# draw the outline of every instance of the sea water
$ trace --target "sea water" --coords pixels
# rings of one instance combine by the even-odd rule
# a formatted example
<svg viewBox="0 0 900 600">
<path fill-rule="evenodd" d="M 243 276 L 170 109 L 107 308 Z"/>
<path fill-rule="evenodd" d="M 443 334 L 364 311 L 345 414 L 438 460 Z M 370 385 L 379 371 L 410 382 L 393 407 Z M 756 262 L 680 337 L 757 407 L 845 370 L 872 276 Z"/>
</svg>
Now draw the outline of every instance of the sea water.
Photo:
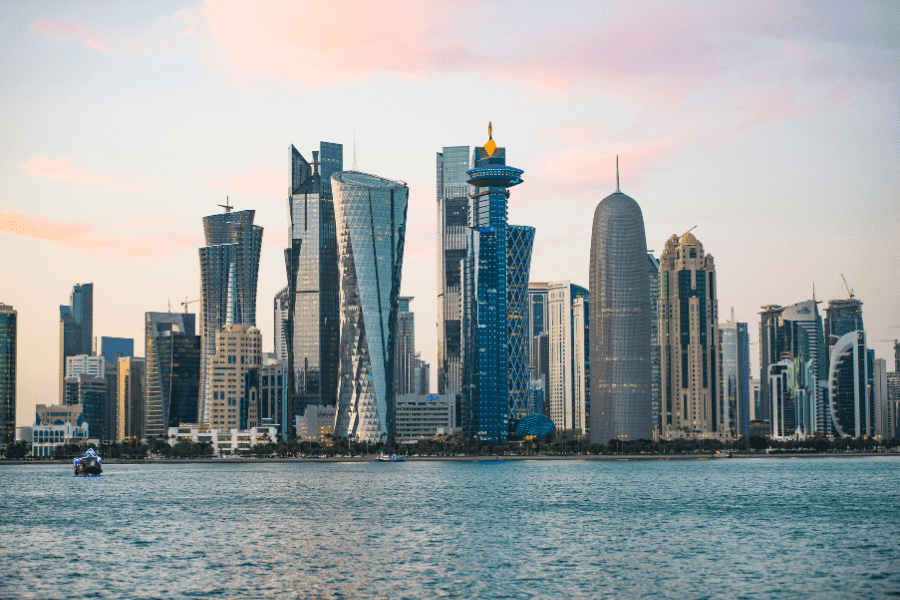
<svg viewBox="0 0 900 600">
<path fill-rule="evenodd" d="M 508 461 L 495 465 L 483 462 L 168 464 L 104 465 L 103 477 L 71 478 L 71 465 L 0 465 L 0 598 L 736 598 L 871 598 L 900 596 L 900 458 L 839 458 L 606 461 Z"/>
</svg>

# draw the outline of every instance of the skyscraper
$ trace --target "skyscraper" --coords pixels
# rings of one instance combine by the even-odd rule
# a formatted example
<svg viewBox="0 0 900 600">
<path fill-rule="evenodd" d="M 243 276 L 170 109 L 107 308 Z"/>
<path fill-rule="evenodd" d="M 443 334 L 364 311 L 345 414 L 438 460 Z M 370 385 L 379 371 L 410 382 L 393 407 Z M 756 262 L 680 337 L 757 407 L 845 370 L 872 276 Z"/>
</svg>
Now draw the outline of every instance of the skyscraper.
<svg viewBox="0 0 900 600">
<path fill-rule="evenodd" d="M 60 405 L 65 397 L 65 386 L 64 382 L 67 357 L 81 354 L 92 355 L 93 327 L 93 283 L 75 285 L 71 294 L 69 305 L 60 305 L 60 349 L 59 372 L 59 389 Z"/>
<path fill-rule="evenodd" d="M 416 357 L 415 346 L 415 332 L 414 315 L 410 310 L 410 303 L 414 297 L 400 297 L 399 301 L 397 325 L 394 348 L 394 358 L 395 395 L 404 395 L 413 393 L 414 383 L 413 371 Z"/>
<path fill-rule="evenodd" d="M 749 437 L 749 423 L 751 419 L 749 340 L 747 323 L 735 322 L 732 310 L 732 319 L 719 325 L 719 338 L 721 377 L 722 420 L 732 437 Z"/>
<path fill-rule="evenodd" d="M 198 399 L 201 382 L 201 337 L 195 335 L 195 315 L 191 313 L 158 313 L 150 312 L 145 314 L 145 329 L 146 383 L 145 436 L 166 436 L 168 427 L 197 422 L 199 413 Z M 216 372 L 210 362 L 209 374 L 212 380 Z"/>
<path fill-rule="evenodd" d="M 466 258 L 468 193 L 469 146 L 444 147 L 436 157 L 436 187 L 438 250 L 437 330 L 438 355 L 438 394 L 456 395 L 458 402 L 462 387 L 462 305 L 463 265 Z"/>
<path fill-rule="evenodd" d="M 875 436 L 875 409 L 869 382 L 870 372 L 865 332 L 861 330 L 849 331 L 840 337 L 832 347 L 828 374 L 829 406 L 835 435 L 839 437 L 848 437 Z"/>
<path fill-rule="evenodd" d="M 290 205 L 291 225 L 291 246 L 285 251 L 288 285 L 288 326 L 287 343 L 290 413 L 284 417 L 285 421 L 304 414 L 306 405 L 335 405 L 338 393 L 340 328 L 339 267 L 332 175 L 343 170 L 343 148 L 341 144 L 320 142 L 320 151 L 312 151 L 313 163 L 308 163 L 292 144 L 290 149 L 292 177 Z"/>
<path fill-rule="evenodd" d="M 648 269 L 650 300 L 651 370 L 651 420 L 655 441 L 662 432 L 661 389 L 661 372 L 659 338 L 659 273 L 660 263 L 650 250 L 647 255 L 648 261 Z"/>
<path fill-rule="evenodd" d="M 510 431 L 514 431 L 516 423 L 528 414 L 531 339 L 529 335 L 529 301 L 528 290 L 531 258 L 535 232 L 534 227 L 510 225 L 507 228 L 507 325 L 508 384 Z"/>
<path fill-rule="evenodd" d="M 589 290 L 566 281 L 549 283 L 547 313 L 547 326 L 549 349 L 549 372 L 547 394 L 550 410 L 549 416 L 558 430 L 586 429 L 587 425 L 583 421 L 583 407 L 577 407 L 576 396 L 576 387 L 581 387 L 575 376 L 576 368 L 584 375 L 583 358 L 585 354 L 583 347 L 578 354 L 582 359 L 580 367 L 576 363 L 575 335 L 580 327 L 582 341 L 585 326 L 583 304 L 579 314 L 581 322 L 576 322 L 574 308 L 576 299 L 587 299 Z"/>
<path fill-rule="evenodd" d="M 212 399 L 210 418 L 210 428 L 247 429 L 258 425 L 260 408 L 259 386 L 259 371 L 262 365 L 262 341 L 260 331 L 255 327 L 247 324 L 235 325 L 228 324 L 217 332 L 217 352 L 211 361 L 213 371 L 211 383 Z"/>
<path fill-rule="evenodd" d="M 133 356 L 134 352 L 134 340 L 130 338 L 107 337 L 101 337 L 100 354 L 109 362 L 115 365 L 120 358 Z"/>
<path fill-rule="evenodd" d="M 590 350 L 589 337 L 590 303 L 589 299 L 587 295 L 574 299 L 572 307 L 572 337 L 573 347 L 572 351 L 573 363 L 573 430 L 580 431 L 580 435 L 585 436 L 589 434 L 590 424 Z"/>
<path fill-rule="evenodd" d="M 712 255 L 705 253 L 702 245 L 692 233 L 688 232 L 680 237 L 673 235 L 666 243 L 660 260 L 659 333 L 662 370 L 661 377 L 661 398 L 664 409 L 662 434 L 666 439 L 683 438 L 703 438 L 725 433 L 719 402 L 719 346 L 715 267 Z"/>
<path fill-rule="evenodd" d="M 118 360 L 118 382 L 117 391 L 118 401 L 116 439 L 121 441 L 127 439 L 141 439 L 145 437 L 145 413 L 146 403 L 144 389 L 146 383 L 145 364 L 145 359 L 137 357 L 126 357 Z"/>
<path fill-rule="evenodd" d="M 340 347 L 340 375 L 335 435 L 356 436 L 361 440 L 377 441 L 384 435 L 391 438 L 394 431 L 394 346 L 396 337 L 408 198 L 408 190 L 405 183 L 354 171 L 345 171 L 332 175 L 339 250 L 341 324 Z"/>
<path fill-rule="evenodd" d="M 226 203 L 226 212 L 205 217 L 203 221 L 206 246 L 199 249 L 202 294 L 201 301 L 201 325 L 202 347 L 200 403 L 199 422 L 208 424 L 211 393 L 209 386 L 211 375 L 209 361 L 216 353 L 216 332 L 226 324 L 256 324 L 256 300 L 259 262 L 263 228 L 253 224 L 255 211 L 249 210 L 234 212 Z M 148 372 L 152 366 L 148 363 Z"/>
<path fill-rule="evenodd" d="M 7 444 L 15 442 L 16 404 L 17 345 L 17 313 L 12 306 L 0 303 L 0 443 Z"/>
<path fill-rule="evenodd" d="M 274 351 L 275 357 L 279 360 L 283 360 L 287 365 L 288 359 L 288 337 L 287 333 L 289 329 L 289 288 L 285 287 L 277 293 L 274 299 L 273 321 L 274 321 Z"/>
<path fill-rule="evenodd" d="M 760 327 L 761 403 L 762 419 L 770 421 L 775 426 L 773 410 L 774 402 L 769 384 L 770 368 L 786 359 L 793 362 L 792 377 L 788 381 L 788 392 L 797 413 L 796 424 L 786 435 L 792 435 L 798 426 L 804 435 L 818 432 L 829 435 L 831 426 L 825 404 L 824 383 L 827 364 L 823 346 L 822 321 L 818 313 L 817 302 L 813 299 L 788 306 L 770 305 L 762 307 Z"/>
<path fill-rule="evenodd" d="M 473 168 L 467 171 L 468 183 L 474 187 L 469 199 L 467 242 L 463 289 L 463 432 L 467 438 L 492 443 L 507 441 L 509 430 L 508 317 L 507 238 L 507 212 L 508 188 L 522 183 L 522 171 L 506 165 L 505 148 L 498 147 L 492 138 L 492 129 L 489 124 L 489 141 L 482 147 L 475 147 L 473 154 Z"/>
<path fill-rule="evenodd" d="M 651 438 L 650 296 L 647 269 L 647 249 L 642 212 L 636 201 L 619 190 L 617 168 L 617 190 L 598 204 L 594 214 L 592 231 L 589 284 L 591 303 L 590 319 L 591 403 L 591 443 L 605 443 L 614 439 L 625 441 Z"/>
</svg>

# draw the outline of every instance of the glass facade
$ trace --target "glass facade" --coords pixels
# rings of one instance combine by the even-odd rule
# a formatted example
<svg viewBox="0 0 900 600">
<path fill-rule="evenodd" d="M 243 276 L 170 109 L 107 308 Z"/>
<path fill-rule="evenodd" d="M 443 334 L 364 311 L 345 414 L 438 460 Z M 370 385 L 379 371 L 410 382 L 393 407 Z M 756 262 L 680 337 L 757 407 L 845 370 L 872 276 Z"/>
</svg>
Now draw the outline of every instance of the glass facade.
<svg viewBox="0 0 900 600">
<path fill-rule="evenodd" d="M 834 434 L 839 437 L 848 437 L 875 436 L 875 411 L 872 386 L 867 384 L 870 378 L 869 352 L 866 347 L 866 339 L 864 330 L 848 331 L 838 339 L 832 349 L 828 379 L 829 395 L 829 409 L 834 429 Z"/>
<path fill-rule="evenodd" d="M 320 151 L 312 151 L 313 163 L 308 163 L 295 147 L 291 146 L 292 185 L 290 202 L 291 226 L 291 247 L 285 251 L 288 283 L 287 310 L 288 316 L 286 342 L 290 403 L 288 410 L 291 418 L 304 414 L 307 405 L 333 406 L 337 402 L 339 370 L 340 314 L 338 247 L 331 176 L 343 169 L 343 146 L 320 141 Z"/>
<path fill-rule="evenodd" d="M 466 438 L 491 443 L 507 441 L 509 433 L 510 401 L 509 397 L 508 346 L 507 211 L 508 188 L 520 184 L 523 171 L 506 165 L 505 149 L 497 146 L 491 137 L 485 146 L 473 149 L 472 168 L 467 173 L 467 183 L 473 186 L 469 199 L 467 219 L 468 231 L 462 300 L 463 310 L 463 365 L 462 420 L 463 433 Z"/>
<path fill-rule="evenodd" d="M 722 388 L 723 414 L 727 415 L 727 428 L 733 437 L 749 437 L 750 407 L 750 384 L 749 341 L 747 323 L 743 323 L 731 321 L 720 325 L 719 334 L 722 372 L 721 381 Z"/>
<path fill-rule="evenodd" d="M 540 439 L 549 435 L 555 430 L 554 423 L 547 417 L 540 414 L 529 414 L 519 421 L 515 430 L 515 435 L 520 437 Z"/>
<path fill-rule="evenodd" d="M 209 385 L 211 376 L 209 362 L 216 353 L 216 332 L 226 324 L 256 324 L 256 300 L 259 264 L 263 228 L 253 224 L 255 210 L 233 212 L 228 207 L 225 213 L 208 216 L 203 219 L 206 246 L 199 249 L 202 294 L 201 299 L 201 325 L 202 347 L 200 405 L 199 421 L 208 425 L 211 396 Z"/>
<path fill-rule="evenodd" d="M 445 147 L 436 157 L 437 229 L 438 241 L 437 271 L 438 329 L 438 393 L 459 396 L 462 388 L 462 330 L 461 297 L 463 282 L 463 267 L 466 256 L 467 238 L 468 185 L 466 172 L 469 168 L 469 146 Z"/>
<path fill-rule="evenodd" d="M 16 404 L 17 339 L 17 313 L 11 306 L 0 303 L 0 443 L 9 444 L 15 442 Z"/>
<path fill-rule="evenodd" d="M 195 315 L 190 313 L 145 313 L 146 395 L 145 431 L 146 437 L 165 435 L 168 427 L 198 422 L 202 345 L 200 336 L 195 335 Z"/>
<path fill-rule="evenodd" d="M 535 233 L 535 227 L 509 225 L 506 230 L 507 262 L 507 332 L 509 417 L 511 430 L 515 428 L 515 424 L 528 413 L 530 370 L 530 354 L 528 289 L 531 257 Z"/>
<path fill-rule="evenodd" d="M 650 300 L 651 306 L 650 310 L 651 354 L 650 358 L 651 364 L 651 414 L 652 428 L 659 434 L 662 430 L 660 353 L 659 342 L 659 260 L 649 251 L 648 256 L 648 271 L 650 291 Z"/>
<path fill-rule="evenodd" d="M 340 375 L 335 435 L 354 436 L 361 440 L 378 441 L 383 436 L 390 438 L 394 435 L 394 346 L 396 337 L 408 198 L 408 190 L 405 183 L 358 172 L 346 171 L 331 175 L 337 224 L 341 291 Z"/>
<path fill-rule="evenodd" d="M 591 442 L 604 444 L 613 439 L 629 440 L 650 439 L 652 435 L 651 415 L 650 302 L 646 240 L 641 210 L 636 201 L 618 190 L 600 202 L 595 212 L 592 231 L 589 286 L 591 302 L 590 320 L 591 402 Z"/>
<path fill-rule="evenodd" d="M 134 340 L 129 338 L 105 337 L 101 337 L 100 353 L 109 363 L 116 364 L 120 358 L 129 357 L 133 356 L 134 352 Z"/>
<path fill-rule="evenodd" d="M 105 377 L 97 377 L 84 373 L 74 377 L 65 378 L 65 405 L 81 404 L 84 422 L 89 425 L 89 433 L 91 437 L 104 441 L 114 439 L 115 432 L 106 431 L 106 412 L 108 387 Z"/>
<path fill-rule="evenodd" d="M 61 404 L 65 395 L 65 386 L 64 382 L 67 357 L 82 354 L 91 355 L 93 351 L 93 284 L 76 284 L 70 296 L 70 305 L 60 305 L 60 357 L 59 380 L 59 395 Z"/>
</svg>

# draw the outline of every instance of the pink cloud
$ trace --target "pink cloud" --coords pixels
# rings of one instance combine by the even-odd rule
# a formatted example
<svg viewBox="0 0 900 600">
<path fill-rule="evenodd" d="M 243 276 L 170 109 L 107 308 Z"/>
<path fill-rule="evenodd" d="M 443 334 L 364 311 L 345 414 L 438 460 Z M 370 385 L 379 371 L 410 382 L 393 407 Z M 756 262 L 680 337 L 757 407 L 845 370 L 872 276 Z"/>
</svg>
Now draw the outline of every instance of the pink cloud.
<svg viewBox="0 0 900 600">
<path fill-rule="evenodd" d="M 68 159 L 54 159 L 44 156 L 39 156 L 31 159 L 23 165 L 23 171 L 29 176 L 47 179 L 70 181 L 103 187 L 126 189 L 141 189 L 145 186 L 135 184 L 121 178 L 99 173 L 92 172 L 75 166 Z"/>
<path fill-rule="evenodd" d="M 181 234 L 149 231 L 144 227 L 136 227 L 140 234 L 127 236 L 98 234 L 90 224 L 83 222 L 59 223 L 43 217 L 28 217 L 17 210 L 0 211 L 0 233 L 23 236 L 46 241 L 65 247 L 92 253 L 103 253 L 116 260 L 127 262 L 148 264 L 157 263 L 173 255 L 175 247 L 200 247 L 203 241 L 195 236 Z"/>
<path fill-rule="evenodd" d="M 248 173 L 227 178 L 218 181 L 206 182 L 206 185 L 229 191 L 233 193 L 246 194 L 260 194 L 272 196 L 281 199 L 286 198 L 289 194 L 289 183 L 285 178 L 284 173 L 273 171 L 261 171 Z"/>
<path fill-rule="evenodd" d="M 75 41 L 95 50 L 108 53 L 110 51 L 102 41 L 106 36 L 102 33 L 88 29 L 78 24 L 56 22 L 39 18 L 29 25 L 29 29 L 33 34 L 46 36 L 55 42 Z"/>
</svg>

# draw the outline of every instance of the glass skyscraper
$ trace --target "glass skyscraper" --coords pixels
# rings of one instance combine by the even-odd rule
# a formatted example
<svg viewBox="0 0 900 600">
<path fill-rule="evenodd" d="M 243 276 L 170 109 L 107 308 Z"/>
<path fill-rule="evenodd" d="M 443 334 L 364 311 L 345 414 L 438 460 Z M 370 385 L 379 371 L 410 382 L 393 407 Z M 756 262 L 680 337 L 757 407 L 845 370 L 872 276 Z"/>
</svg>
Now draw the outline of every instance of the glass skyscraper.
<svg viewBox="0 0 900 600">
<path fill-rule="evenodd" d="M 535 227 L 509 225 L 506 230 L 507 238 L 507 334 L 509 411 L 510 427 L 514 432 L 517 422 L 528 413 L 530 370 L 530 356 L 531 340 L 529 336 L 529 316 L 528 289 L 531 257 L 535 233 Z"/>
<path fill-rule="evenodd" d="M 642 212 L 636 201 L 619 190 L 617 172 L 617 190 L 599 203 L 595 211 L 592 231 L 589 286 L 591 303 L 590 319 L 591 443 L 605 443 L 613 440 L 627 441 L 652 438 L 651 416 L 650 301 L 646 240 Z"/>
<path fill-rule="evenodd" d="M 394 346 L 396 338 L 408 199 L 408 190 L 405 183 L 353 171 L 332 174 L 339 251 L 341 324 L 340 347 L 340 375 L 335 434 L 341 436 L 355 436 L 362 440 L 379 441 L 382 437 L 391 438 L 394 433 Z"/>
<path fill-rule="evenodd" d="M 648 262 L 648 268 L 650 300 L 651 364 L 651 419 L 654 432 L 654 440 L 662 432 L 661 403 L 661 369 L 659 339 L 659 261 L 651 251 L 647 254 Z"/>
<path fill-rule="evenodd" d="M 750 383 L 749 340 L 747 323 L 735 322 L 733 316 L 731 320 L 719 325 L 720 354 L 723 418 L 732 437 L 749 437 L 750 407 Z"/>
<path fill-rule="evenodd" d="M 0 303 L 0 443 L 9 444 L 15 442 L 16 404 L 17 338 L 17 313 L 12 306 Z"/>
<path fill-rule="evenodd" d="M 341 144 L 320 142 L 320 151 L 312 151 L 313 163 L 309 162 L 291 145 L 292 185 L 290 203 L 291 227 L 291 246 L 285 251 L 288 285 L 287 302 L 288 321 L 286 338 L 290 404 L 285 419 L 304 414 L 307 405 L 332 406 L 337 402 L 339 369 L 340 317 L 338 246 L 331 176 L 343 169 L 343 148 Z"/>
<path fill-rule="evenodd" d="M 195 334 L 195 315 L 191 313 L 158 313 L 150 312 L 145 314 L 145 387 L 146 393 L 145 436 L 166 436 L 167 427 L 198 422 L 198 397 L 200 386 L 201 360 L 201 338 Z"/>
<path fill-rule="evenodd" d="M 458 403 L 462 388 L 462 299 L 463 271 L 467 245 L 468 177 L 466 173 L 469 168 L 469 146 L 444 147 L 436 157 L 437 223 L 438 245 L 437 268 L 437 292 L 438 394 L 455 395 Z"/>
<path fill-rule="evenodd" d="M 209 385 L 211 377 L 209 361 L 216 353 L 216 332 L 226 324 L 256 324 L 256 300 L 259 264 L 263 228 L 253 224 L 255 210 L 232 212 L 230 207 L 226 207 L 226 212 L 205 217 L 203 221 L 206 246 L 199 249 L 202 294 L 201 306 L 202 362 L 199 421 L 208 425 L 211 398 Z"/>
<path fill-rule="evenodd" d="M 60 346 L 59 391 L 60 405 L 65 397 L 65 382 L 66 358 L 80 354 L 91 355 L 93 351 L 93 283 L 75 285 L 71 294 L 69 305 L 60 305 Z"/>
<path fill-rule="evenodd" d="M 472 164 L 474 168 L 467 171 L 468 183 L 474 187 L 469 199 L 467 251 L 464 270 L 463 319 L 463 386 L 462 417 L 463 433 L 467 438 L 489 443 L 507 441 L 509 432 L 508 318 L 507 235 L 507 212 L 508 188 L 522 183 L 522 170 L 506 166 L 505 149 L 495 145 L 489 125 L 489 139 L 485 146 L 474 148 Z"/>
</svg>

